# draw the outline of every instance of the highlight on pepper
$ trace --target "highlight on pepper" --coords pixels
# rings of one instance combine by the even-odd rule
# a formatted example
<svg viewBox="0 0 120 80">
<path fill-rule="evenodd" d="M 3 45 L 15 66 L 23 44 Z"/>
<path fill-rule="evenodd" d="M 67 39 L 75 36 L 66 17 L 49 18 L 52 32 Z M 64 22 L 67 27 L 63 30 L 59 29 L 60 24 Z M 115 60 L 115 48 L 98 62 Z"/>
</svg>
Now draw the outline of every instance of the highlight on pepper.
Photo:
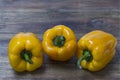
<svg viewBox="0 0 120 80">
<path fill-rule="evenodd" d="M 58 25 L 54 26 L 53 28 L 51 28 L 44 32 L 42 44 L 44 50 L 47 55 L 52 59 L 58 61 L 64 61 L 68 60 L 73 56 L 76 51 L 77 44 L 76 43 L 76 37 L 73 31 L 68 27 L 64 25 Z"/>
<path fill-rule="evenodd" d="M 42 44 L 40 40 L 38 39 L 37 35 L 33 34 L 35 33 L 28 32 L 26 33 L 21 32 L 19 33 L 18 33 L 14 36 L 12 38 L 9 43 L 8 47 L 8 51 L 9 61 L 11 65 L 14 70 L 19 72 L 28 71 L 33 71 L 40 67 L 41 67 L 41 66 L 43 62 L 43 55 Z"/>
<path fill-rule="evenodd" d="M 116 51 L 115 49 L 117 42 L 116 38 L 111 34 L 100 30 L 96 30 L 92 31 L 83 36 L 80 40 L 79 38 L 78 45 L 77 57 L 78 57 L 77 65 L 80 69 L 85 68 L 83 69 L 88 69 L 90 71 L 98 71 L 102 69 L 109 63 L 110 63 L 110 62 L 114 56 Z"/>
</svg>

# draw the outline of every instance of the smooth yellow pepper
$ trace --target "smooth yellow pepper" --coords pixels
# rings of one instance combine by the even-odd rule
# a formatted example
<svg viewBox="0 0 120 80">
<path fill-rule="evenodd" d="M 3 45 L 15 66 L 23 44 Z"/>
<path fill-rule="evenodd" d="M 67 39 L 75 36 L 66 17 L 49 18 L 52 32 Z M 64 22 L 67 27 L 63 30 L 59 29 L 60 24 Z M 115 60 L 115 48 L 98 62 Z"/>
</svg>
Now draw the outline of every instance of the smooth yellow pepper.
<svg viewBox="0 0 120 80">
<path fill-rule="evenodd" d="M 21 32 L 17 34 L 10 40 L 8 47 L 8 54 L 10 63 L 14 70 L 19 71 L 17 72 L 28 71 L 32 71 L 38 68 L 42 65 L 43 61 L 42 46 L 41 42 L 35 34 L 30 32 L 26 33 Z"/>
<path fill-rule="evenodd" d="M 77 45 L 76 41 L 76 37 L 74 33 L 71 29 L 66 26 L 62 25 L 58 25 L 54 27 L 50 29 L 49 29 L 44 33 L 43 38 L 42 45 L 45 52 L 51 59 L 58 61 L 64 61 L 68 60 L 73 56 L 76 51 L 76 47 Z"/>
<path fill-rule="evenodd" d="M 77 58 L 78 56 L 77 66 L 80 68 L 88 69 L 90 71 L 98 71 L 104 68 L 112 59 L 115 54 L 115 49 L 117 41 L 115 37 L 111 34 L 98 30 L 94 30 L 96 31 L 93 31 L 87 34 L 81 38 L 78 42 L 78 47 Z"/>
</svg>

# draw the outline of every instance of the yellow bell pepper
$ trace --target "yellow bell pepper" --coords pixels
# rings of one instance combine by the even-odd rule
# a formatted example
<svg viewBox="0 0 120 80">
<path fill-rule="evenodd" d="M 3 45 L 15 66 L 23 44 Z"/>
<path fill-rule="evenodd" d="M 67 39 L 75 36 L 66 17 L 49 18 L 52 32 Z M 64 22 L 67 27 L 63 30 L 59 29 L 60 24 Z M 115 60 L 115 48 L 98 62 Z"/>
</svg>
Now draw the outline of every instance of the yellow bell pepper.
<svg viewBox="0 0 120 80">
<path fill-rule="evenodd" d="M 10 63 L 14 70 L 18 71 L 19 72 L 28 71 L 32 71 L 38 68 L 42 65 L 43 61 L 42 47 L 42 43 L 41 42 L 35 34 L 30 32 L 26 33 L 21 32 L 17 34 L 10 40 L 8 47 L 8 54 Z"/>
<path fill-rule="evenodd" d="M 50 29 L 49 29 L 44 33 L 43 38 L 42 45 L 45 52 L 51 59 L 58 61 L 64 61 L 68 60 L 73 56 L 76 51 L 77 44 L 76 41 L 76 37 L 74 33 L 71 29 L 66 26 L 62 25 L 58 25 L 54 27 Z"/>
<path fill-rule="evenodd" d="M 104 68 L 112 59 L 115 54 L 115 49 L 117 41 L 115 37 L 112 34 L 104 32 L 105 31 L 96 30 L 94 31 L 93 31 L 87 34 L 81 38 L 78 42 L 78 49 L 77 56 L 78 58 L 77 65 L 81 70 L 81 68 L 88 69 L 90 71 L 98 71 Z"/>
</svg>

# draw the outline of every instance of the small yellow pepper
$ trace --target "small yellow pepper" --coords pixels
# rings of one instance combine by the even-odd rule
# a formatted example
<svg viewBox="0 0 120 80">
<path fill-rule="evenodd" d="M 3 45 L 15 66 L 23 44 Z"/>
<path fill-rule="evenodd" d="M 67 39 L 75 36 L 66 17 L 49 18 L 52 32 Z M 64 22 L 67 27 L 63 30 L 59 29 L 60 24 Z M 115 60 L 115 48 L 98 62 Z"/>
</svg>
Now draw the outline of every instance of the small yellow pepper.
<svg viewBox="0 0 120 80">
<path fill-rule="evenodd" d="M 19 71 L 17 72 L 28 71 L 32 71 L 38 68 L 42 65 L 43 61 L 42 46 L 41 42 L 35 34 L 30 32 L 26 33 L 21 32 L 17 34 L 10 40 L 8 47 L 8 54 L 10 63 L 14 70 Z"/>
<path fill-rule="evenodd" d="M 58 61 L 65 61 L 70 59 L 74 54 L 76 50 L 77 43 L 76 42 L 76 37 L 74 33 L 71 29 L 66 26 L 62 25 L 58 25 L 54 27 L 50 29 L 49 29 L 44 33 L 43 38 L 42 45 L 45 52 L 51 59 Z"/>
<path fill-rule="evenodd" d="M 115 37 L 111 34 L 98 30 L 94 30 L 96 31 L 93 31 L 87 34 L 81 38 L 78 42 L 78 49 L 77 56 L 78 58 L 77 65 L 81 70 L 81 68 L 88 69 L 90 71 L 98 71 L 104 68 L 112 59 L 115 54 L 115 49 L 117 41 Z"/>
</svg>

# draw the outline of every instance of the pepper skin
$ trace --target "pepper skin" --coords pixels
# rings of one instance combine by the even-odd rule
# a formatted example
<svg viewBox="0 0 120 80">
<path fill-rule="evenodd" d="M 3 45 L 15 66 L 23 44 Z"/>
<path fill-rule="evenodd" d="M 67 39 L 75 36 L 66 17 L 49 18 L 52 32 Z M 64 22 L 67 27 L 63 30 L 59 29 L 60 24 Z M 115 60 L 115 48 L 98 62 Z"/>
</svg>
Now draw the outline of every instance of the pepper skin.
<svg viewBox="0 0 120 80">
<path fill-rule="evenodd" d="M 94 30 L 96 31 L 93 31 L 87 34 L 81 38 L 78 42 L 78 49 L 77 56 L 78 58 L 77 65 L 81 70 L 81 68 L 88 69 L 90 71 L 98 71 L 104 68 L 112 59 L 115 54 L 115 49 L 117 42 L 116 38 L 111 34 L 98 30 Z"/>
<path fill-rule="evenodd" d="M 66 26 L 62 25 L 58 25 L 54 27 L 50 29 L 49 29 L 44 33 L 43 38 L 42 45 L 45 52 L 52 60 L 60 61 L 64 61 L 68 60 L 73 56 L 76 51 L 77 45 L 76 41 L 76 37 L 74 33 L 71 29 Z"/>
<path fill-rule="evenodd" d="M 13 37 L 10 41 L 8 47 L 8 54 L 10 63 L 14 70 L 19 72 L 28 71 L 33 71 L 41 66 L 43 62 L 42 46 L 41 42 L 35 34 L 30 32 L 26 33 L 21 32 L 19 33 L 14 36 Z"/>
</svg>

